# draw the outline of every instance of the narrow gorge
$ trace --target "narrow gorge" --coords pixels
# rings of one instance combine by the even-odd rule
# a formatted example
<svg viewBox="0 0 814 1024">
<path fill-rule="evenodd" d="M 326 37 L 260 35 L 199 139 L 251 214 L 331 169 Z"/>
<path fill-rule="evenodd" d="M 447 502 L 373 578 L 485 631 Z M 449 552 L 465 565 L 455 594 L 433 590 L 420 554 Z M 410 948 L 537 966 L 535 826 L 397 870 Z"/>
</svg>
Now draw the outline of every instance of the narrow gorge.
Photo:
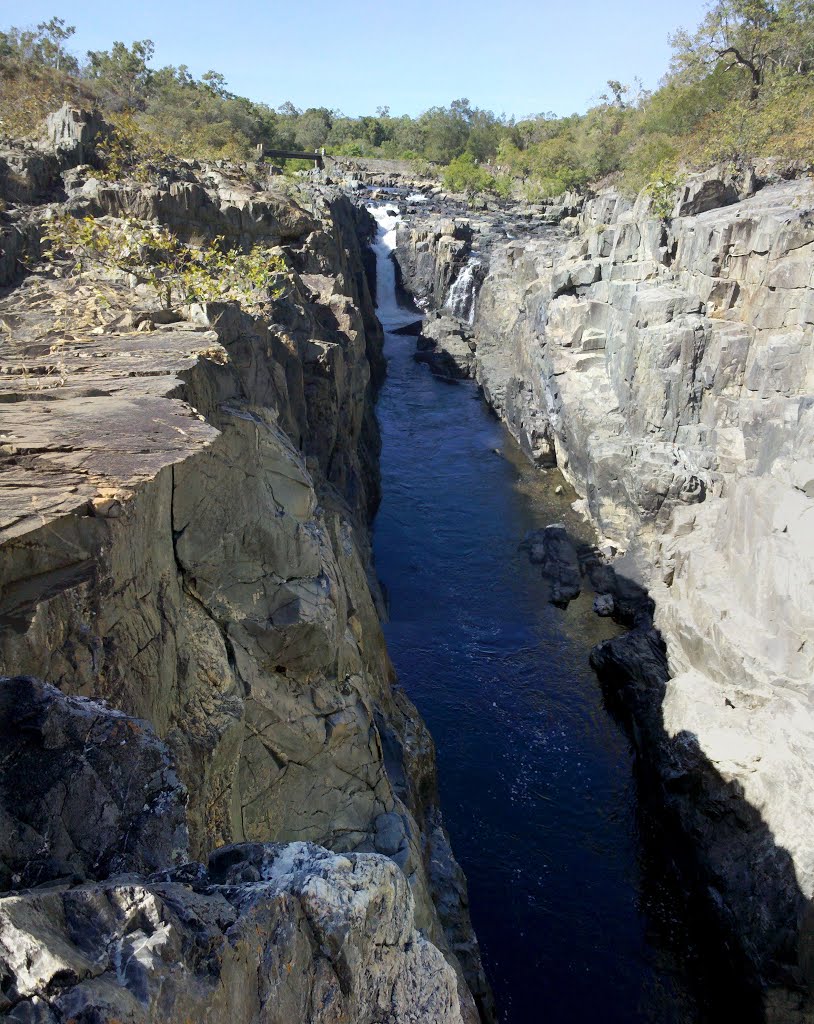
<svg viewBox="0 0 814 1024">
<path fill-rule="evenodd" d="M 593 551 L 580 551 L 554 523 L 526 540 L 551 583 L 551 599 L 563 606 L 586 585 L 598 594 L 593 606 L 630 629 L 597 645 L 590 656 L 611 705 L 628 724 L 641 772 L 690 859 L 686 874 L 743 957 L 745 973 L 763 988 L 761 1014 L 772 1020 L 809 1019 L 811 860 L 811 699 L 814 565 L 812 460 L 812 263 L 814 194 L 809 177 L 782 173 L 770 161 L 746 174 L 723 167 L 688 179 L 669 214 L 654 212 L 653 196 L 643 193 L 633 202 L 610 190 L 583 201 L 572 195 L 539 210 L 476 212 L 446 206 L 431 213 L 420 203 L 399 230 L 396 253 L 406 289 L 429 311 L 415 355 L 447 382 L 472 377 L 529 459 L 544 469 L 556 465 L 576 492 L 572 509 L 594 529 Z M 465 275 L 469 280 L 466 314 L 456 317 L 448 297 Z"/>
<path fill-rule="evenodd" d="M 172 160 L 149 180 L 106 174 L 99 148 L 110 128 L 96 114 L 67 105 L 48 118 L 47 141 L 0 146 L 0 315 L 4 354 L 0 386 L 0 733 L 0 1015 L 19 1024 L 222 1021 L 238 1024 L 521 1024 L 533 1020 L 809 1022 L 814 971 L 814 728 L 809 699 L 814 653 L 814 187 L 809 176 L 767 164 L 688 177 L 670 212 L 607 188 L 538 205 L 509 200 L 472 204 L 396 163 L 335 160 L 293 182 L 259 162 Z M 233 255 L 262 246 L 275 283 L 256 304 L 212 297 L 173 303 L 129 266 L 72 265 L 58 238 L 66 219 L 114 233 L 149 226 L 133 248 L 220 243 Z"/>
</svg>

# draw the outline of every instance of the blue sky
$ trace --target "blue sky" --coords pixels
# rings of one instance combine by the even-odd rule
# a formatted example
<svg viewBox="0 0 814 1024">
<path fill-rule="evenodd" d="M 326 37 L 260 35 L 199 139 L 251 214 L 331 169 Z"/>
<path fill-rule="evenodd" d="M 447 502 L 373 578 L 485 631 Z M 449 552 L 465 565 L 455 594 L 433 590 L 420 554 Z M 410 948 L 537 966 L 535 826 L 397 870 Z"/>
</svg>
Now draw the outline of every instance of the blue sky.
<svg viewBox="0 0 814 1024">
<path fill-rule="evenodd" d="M 704 11 L 705 0 L 684 0 L 679 6 L 660 0 L 582 0 L 578 2 L 518 0 L 418 0 L 400 5 L 363 0 L 287 0 L 283 2 L 204 0 L 184 4 L 167 0 L 124 3 L 113 0 L 29 0 L 24 4 L 0 0 L 0 27 L 33 25 L 56 14 L 77 27 L 72 48 L 77 52 L 108 47 L 113 40 L 152 39 L 156 46 L 155 65 L 185 63 L 196 77 L 211 68 L 225 74 L 230 90 L 276 106 L 289 99 L 301 108 L 323 105 L 353 115 L 373 113 L 378 105 L 389 105 L 393 114 L 414 113 L 465 96 L 475 105 L 515 115 L 551 110 L 560 115 L 584 111 L 604 89 L 608 77 L 630 83 L 637 74 L 647 87 L 654 87 L 666 69 L 670 54 L 667 37 L 676 27 L 696 25 Z"/>
</svg>

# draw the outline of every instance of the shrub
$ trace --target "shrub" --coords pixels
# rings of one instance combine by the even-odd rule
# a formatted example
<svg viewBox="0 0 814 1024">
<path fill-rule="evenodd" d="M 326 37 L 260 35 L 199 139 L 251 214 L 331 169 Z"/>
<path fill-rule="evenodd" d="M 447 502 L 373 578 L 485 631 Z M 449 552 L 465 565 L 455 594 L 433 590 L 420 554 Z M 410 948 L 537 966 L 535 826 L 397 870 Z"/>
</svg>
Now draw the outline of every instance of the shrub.
<svg viewBox="0 0 814 1024">
<path fill-rule="evenodd" d="M 667 165 L 661 168 L 656 177 L 646 184 L 644 191 L 651 197 L 650 211 L 654 216 L 662 220 L 669 220 L 673 210 L 680 182 L 671 166 Z"/>
<path fill-rule="evenodd" d="M 514 182 L 511 176 L 507 174 L 499 174 L 493 178 L 493 190 L 502 198 L 509 198 L 512 194 Z"/>
<path fill-rule="evenodd" d="M 205 246 L 197 247 L 185 244 L 164 227 L 131 219 L 113 220 L 88 217 L 78 219 L 65 214 L 46 223 L 43 240 L 49 248 L 48 259 L 67 259 L 72 273 L 80 276 L 87 265 L 134 276 L 138 282 L 149 285 L 165 308 L 171 308 L 174 303 L 234 301 L 250 309 L 281 296 L 286 268 L 280 252 L 257 245 L 248 252 L 224 248 L 220 238 Z"/>
<path fill-rule="evenodd" d="M 627 194 L 636 195 L 654 179 L 668 175 L 674 171 L 678 161 L 679 153 L 675 140 L 667 134 L 655 133 L 648 135 L 643 135 L 633 146 L 626 161 L 622 179 L 622 185 Z"/>
<path fill-rule="evenodd" d="M 494 189 L 495 179 L 484 169 L 477 164 L 475 158 L 469 153 L 464 153 L 450 162 L 443 174 L 443 181 L 446 188 L 455 192 L 463 192 L 469 195 Z"/>
</svg>

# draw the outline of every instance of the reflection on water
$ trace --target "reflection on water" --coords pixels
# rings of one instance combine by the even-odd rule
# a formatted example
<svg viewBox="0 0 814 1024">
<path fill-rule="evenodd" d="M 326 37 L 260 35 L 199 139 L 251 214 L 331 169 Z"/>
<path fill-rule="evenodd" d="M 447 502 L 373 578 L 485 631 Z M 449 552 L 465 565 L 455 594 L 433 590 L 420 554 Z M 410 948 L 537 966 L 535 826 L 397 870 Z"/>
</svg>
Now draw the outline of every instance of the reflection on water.
<svg viewBox="0 0 814 1024">
<path fill-rule="evenodd" d="M 588 662 L 589 648 L 618 627 L 592 613 L 592 595 L 584 593 L 564 612 L 548 605 L 540 572 L 517 547 L 526 532 L 559 520 L 589 536 L 569 506 L 573 495 L 553 493 L 562 478 L 532 468 L 468 383 L 450 387 L 412 361 L 413 338 L 386 335 L 388 377 L 377 406 L 384 441 L 381 462 L 383 499 L 374 534 L 377 570 L 389 593 L 391 618 L 385 629 L 390 653 L 405 689 L 419 707 L 437 742 L 442 804 L 455 851 L 468 877 L 472 916 L 498 1003 L 505 1022 L 678 1022 L 709 1019 L 695 1004 L 691 977 L 698 960 L 688 936 L 681 899 L 664 880 L 662 867 L 644 856 L 641 829 L 650 827 L 638 808 L 632 754 L 625 734 L 609 715 Z"/>
</svg>

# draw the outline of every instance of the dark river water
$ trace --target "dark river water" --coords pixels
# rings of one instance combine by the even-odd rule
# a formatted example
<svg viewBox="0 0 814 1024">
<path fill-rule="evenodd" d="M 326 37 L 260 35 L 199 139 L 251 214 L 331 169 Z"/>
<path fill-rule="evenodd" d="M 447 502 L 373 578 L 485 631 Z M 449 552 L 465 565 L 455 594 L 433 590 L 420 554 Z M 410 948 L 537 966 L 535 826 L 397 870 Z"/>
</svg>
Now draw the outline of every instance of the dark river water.
<svg viewBox="0 0 814 1024">
<path fill-rule="evenodd" d="M 388 373 L 377 407 L 383 438 L 381 465 L 383 499 L 373 533 L 377 571 L 389 595 L 390 619 L 384 633 L 402 685 L 421 711 L 436 741 L 442 806 L 455 853 L 468 878 L 472 917 L 502 1019 L 509 1024 L 725 1020 L 710 1009 L 705 954 L 697 949 L 682 901 L 650 839 L 656 828 L 639 806 L 630 741 L 604 705 L 601 690 L 587 660 L 590 648 L 618 628 L 592 613 L 592 594 L 584 594 L 564 612 L 547 603 L 544 580 L 517 546 L 527 531 L 560 521 L 587 537 L 589 532 L 569 507 L 574 494 L 553 492 L 562 477 L 532 467 L 468 382 L 450 387 L 413 360 L 414 338 L 386 334 Z"/>
</svg>

